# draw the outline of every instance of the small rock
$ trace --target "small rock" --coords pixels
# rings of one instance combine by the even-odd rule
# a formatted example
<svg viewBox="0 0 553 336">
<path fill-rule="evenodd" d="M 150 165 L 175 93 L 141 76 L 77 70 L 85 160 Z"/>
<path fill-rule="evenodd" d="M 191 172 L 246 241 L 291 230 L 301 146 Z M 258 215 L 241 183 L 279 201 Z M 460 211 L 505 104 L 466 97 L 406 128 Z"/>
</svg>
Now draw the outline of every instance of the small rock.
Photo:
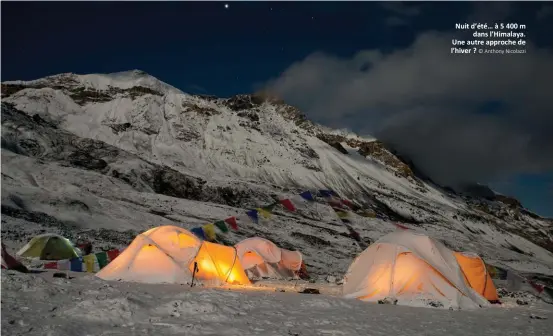
<svg viewBox="0 0 553 336">
<path fill-rule="evenodd" d="M 327 276 L 326 281 L 330 283 L 335 283 L 336 281 L 336 277 L 334 276 L 329 275 L 331 276 Z"/>
<path fill-rule="evenodd" d="M 378 304 L 389 304 L 396 305 L 398 301 L 397 299 L 391 298 L 386 298 L 382 300 L 378 300 Z"/>
<path fill-rule="evenodd" d="M 530 304 L 528 302 L 523 300 L 517 299 L 516 302 L 518 305 L 526 305 Z"/>
<path fill-rule="evenodd" d="M 320 294 L 320 291 L 318 289 L 312 288 L 306 288 L 302 291 L 298 293 L 311 294 Z"/>
<path fill-rule="evenodd" d="M 68 277 L 66 273 L 58 272 L 57 272 L 53 274 L 53 277 L 56 278 L 66 278 Z"/>
<path fill-rule="evenodd" d="M 535 315 L 536 314 L 531 314 L 529 317 L 532 319 L 546 320 L 547 318 L 547 317 Z"/>
</svg>

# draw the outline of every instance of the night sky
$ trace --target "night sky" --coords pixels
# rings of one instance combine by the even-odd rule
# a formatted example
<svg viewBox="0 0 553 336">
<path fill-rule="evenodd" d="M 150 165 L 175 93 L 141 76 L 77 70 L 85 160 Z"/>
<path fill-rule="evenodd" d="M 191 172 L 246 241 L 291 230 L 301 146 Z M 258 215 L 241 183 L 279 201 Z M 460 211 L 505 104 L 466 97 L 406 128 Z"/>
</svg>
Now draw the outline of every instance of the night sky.
<svg viewBox="0 0 553 336">
<path fill-rule="evenodd" d="M 140 69 L 186 92 L 208 94 L 225 97 L 268 87 L 307 113 L 310 118 L 330 126 L 348 128 L 357 132 L 373 134 L 400 149 L 440 183 L 453 185 L 461 180 L 472 180 L 491 185 L 500 192 L 516 196 L 529 208 L 543 215 L 553 216 L 553 114 L 548 112 L 553 104 L 547 89 L 553 72 L 552 39 L 553 5 L 545 2 L 526 3 L 418 2 L 394 3 L 362 2 L 82 2 L 2 2 L 2 80 L 28 80 L 65 72 L 83 73 L 104 73 Z M 525 23 L 530 47 L 527 55 L 481 57 L 449 55 L 450 39 L 461 35 L 453 30 L 456 22 L 484 22 Z"/>
</svg>

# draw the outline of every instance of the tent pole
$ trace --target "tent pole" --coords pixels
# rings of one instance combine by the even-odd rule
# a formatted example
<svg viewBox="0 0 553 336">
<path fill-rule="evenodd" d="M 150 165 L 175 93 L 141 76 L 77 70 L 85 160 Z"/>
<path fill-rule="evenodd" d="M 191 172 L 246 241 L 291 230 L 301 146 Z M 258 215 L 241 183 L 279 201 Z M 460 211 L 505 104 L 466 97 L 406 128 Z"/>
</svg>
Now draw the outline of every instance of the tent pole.
<svg viewBox="0 0 553 336">
<path fill-rule="evenodd" d="M 192 288 L 194 284 L 194 282 L 196 272 L 198 269 L 197 263 L 195 260 L 194 262 L 193 275 L 191 285 Z"/>
</svg>

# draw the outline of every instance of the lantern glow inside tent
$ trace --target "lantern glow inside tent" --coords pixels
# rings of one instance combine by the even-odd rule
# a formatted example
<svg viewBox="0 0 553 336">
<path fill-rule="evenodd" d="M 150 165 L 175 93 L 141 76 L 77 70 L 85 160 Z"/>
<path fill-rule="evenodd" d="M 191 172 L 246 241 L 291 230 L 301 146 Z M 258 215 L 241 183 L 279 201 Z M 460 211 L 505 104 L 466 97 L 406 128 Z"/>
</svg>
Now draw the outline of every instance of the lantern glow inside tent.
<svg viewBox="0 0 553 336">
<path fill-rule="evenodd" d="M 187 284 L 191 283 L 193 277 L 195 282 L 209 285 L 236 284 L 246 285 L 251 283 L 243 270 L 234 248 L 200 240 L 187 230 L 174 226 L 161 226 L 149 230 L 137 236 L 125 251 L 98 273 L 95 275 L 105 280 L 118 280 L 148 283 L 170 283 Z M 198 267 L 194 273 L 194 264 Z"/>
<path fill-rule="evenodd" d="M 407 230 L 401 230 L 386 235 L 370 246 L 357 257 L 350 266 L 344 279 L 343 291 L 344 297 L 355 298 L 367 301 L 377 301 L 387 299 L 396 299 L 399 304 L 418 306 L 427 306 L 432 305 L 437 307 L 470 309 L 490 305 L 487 300 L 467 283 L 453 252 L 439 242 L 426 236 L 414 233 Z"/>
</svg>

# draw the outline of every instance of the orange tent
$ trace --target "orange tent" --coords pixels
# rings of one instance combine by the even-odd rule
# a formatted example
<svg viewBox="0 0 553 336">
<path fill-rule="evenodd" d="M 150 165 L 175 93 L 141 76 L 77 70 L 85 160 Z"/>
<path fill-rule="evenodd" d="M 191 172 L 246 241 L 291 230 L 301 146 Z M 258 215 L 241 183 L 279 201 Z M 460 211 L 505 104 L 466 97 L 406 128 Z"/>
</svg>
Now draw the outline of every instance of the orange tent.
<svg viewBox="0 0 553 336">
<path fill-rule="evenodd" d="M 478 255 L 464 252 L 453 252 L 461 269 L 467 283 L 476 291 L 492 303 L 499 302 L 499 299 L 496 288 L 491 277 L 487 271 L 486 265 Z"/>
<path fill-rule="evenodd" d="M 105 280 L 118 280 L 148 283 L 166 283 L 189 284 L 194 278 L 194 283 L 217 285 L 227 284 L 251 284 L 242 267 L 235 248 L 221 245 L 200 240 L 189 231 L 175 226 L 161 226 L 149 230 L 138 235 L 129 246 L 114 260 L 95 275 Z"/>
</svg>

